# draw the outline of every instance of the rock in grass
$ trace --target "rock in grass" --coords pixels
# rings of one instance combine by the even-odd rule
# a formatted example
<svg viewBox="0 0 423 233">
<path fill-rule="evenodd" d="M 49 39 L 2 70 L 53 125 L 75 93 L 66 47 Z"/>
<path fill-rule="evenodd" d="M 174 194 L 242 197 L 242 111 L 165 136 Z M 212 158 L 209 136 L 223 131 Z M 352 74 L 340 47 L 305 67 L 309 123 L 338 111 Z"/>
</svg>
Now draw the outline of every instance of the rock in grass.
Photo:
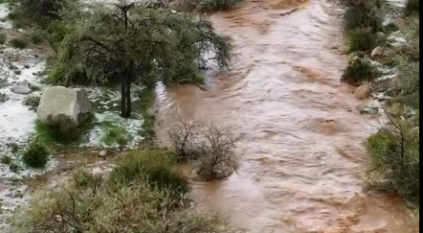
<svg viewBox="0 0 423 233">
<path fill-rule="evenodd" d="M 37 109 L 37 114 L 38 120 L 45 124 L 56 127 L 63 133 L 69 132 L 81 125 L 87 119 L 90 114 L 90 103 L 86 93 L 84 90 L 75 88 L 68 88 L 61 86 L 53 86 L 46 88 L 41 97 L 39 105 Z"/>
<path fill-rule="evenodd" d="M 105 158 L 107 155 L 107 151 L 105 150 L 103 150 L 99 152 L 99 155 L 101 158 Z"/>
<path fill-rule="evenodd" d="M 358 110 L 360 114 L 368 115 L 372 115 L 374 116 L 379 115 L 379 107 L 374 104 L 369 104 L 365 105 L 362 105 L 358 106 L 357 110 Z"/>
<path fill-rule="evenodd" d="M 11 91 L 17 94 L 28 94 L 32 92 L 31 86 L 29 82 L 25 81 L 23 81 L 14 86 L 10 88 Z"/>
<path fill-rule="evenodd" d="M 357 99 L 362 100 L 366 99 L 370 96 L 371 92 L 371 88 L 369 84 L 366 83 L 359 86 L 359 87 L 355 89 L 354 94 Z"/>
<path fill-rule="evenodd" d="M 382 47 L 378 46 L 379 47 L 374 48 L 371 53 L 371 57 L 373 58 L 382 57 L 384 54 L 384 49 Z"/>
</svg>

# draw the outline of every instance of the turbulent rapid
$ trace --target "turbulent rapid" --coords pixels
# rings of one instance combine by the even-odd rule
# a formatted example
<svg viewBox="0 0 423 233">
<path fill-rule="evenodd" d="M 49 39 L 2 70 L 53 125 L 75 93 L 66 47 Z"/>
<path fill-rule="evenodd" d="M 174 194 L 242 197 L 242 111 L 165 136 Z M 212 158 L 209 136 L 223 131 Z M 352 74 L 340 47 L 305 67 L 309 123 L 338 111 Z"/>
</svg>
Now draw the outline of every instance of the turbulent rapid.
<svg viewBox="0 0 423 233">
<path fill-rule="evenodd" d="M 255 233 L 304 232 L 346 233 L 353 232 L 374 232 L 405 233 L 409 231 L 404 221 L 406 212 L 396 199 L 371 193 L 365 189 L 366 155 L 363 141 L 378 128 L 380 122 L 376 117 L 360 115 L 356 107 L 364 102 L 353 97 L 353 88 L 339 82 L 347 58 L 342 53 L 343 40 L 337 8 L 322 0 L 307 1 L 303 0 L 247 0 L 238 9 L 228 12 L 213 14 L 212 20 L 217 30 L 233 38 L 235 46 L 234 57 L 229 72 L 215 71 L 208 76 L 212 88 L 206 92 L 190 85 L 166 90 L 159 87 L 157 103 L 158 113 L 156 126 L 161 143 L 166 143 L 166 127 L 174 115 L 182 117 L 185 121 L 202 120 L 211 121 L 222 126 L 230 127 L 241 139 L 237 144 L 236 152 L 240 159 L 240 169 L 225 181 L 204 183 L 192 180 L 196 208 L 203 208 L 227 215 L 235 225 L 246 228 Z"/>
</svg>

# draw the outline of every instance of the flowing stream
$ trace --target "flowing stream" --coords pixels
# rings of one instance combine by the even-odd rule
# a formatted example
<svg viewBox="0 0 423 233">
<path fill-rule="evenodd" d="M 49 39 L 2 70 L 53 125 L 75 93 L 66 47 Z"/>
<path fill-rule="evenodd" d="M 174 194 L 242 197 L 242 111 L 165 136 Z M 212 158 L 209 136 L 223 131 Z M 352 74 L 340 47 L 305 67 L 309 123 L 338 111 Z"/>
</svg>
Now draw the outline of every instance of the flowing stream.
<svg viewBox="0 0 423 233">
<path fill-rule="evenodd" d="M 207 120 L 223 126 L 231 127 L 241 139 L 235 151 L 240 158 L 240 169 L 226 180 L 208 183 L 192 181 L 196 208 L 203 208 L 228 215 L 234 225 L 247 228 L 254 233 L 314 232 L 325 233 L 379 233 L 383 232 L 396 233 L 411 232 L 405 221 L 407 214 L 399 201 L 393 198 L 371 193 L 365 189 L 366 155 L 364 145 L 366 139 L 380 124 L 377 117 L 360 115 L 356 109 L 361 102 L 354 97 L 352 88 L 338 81 L 348 58 L 339 49 L 344 45 L 337 9 L 323 0 L 246 0 L 238 9 L 228 12 L 214 14 L 211 18 L 217 30 L 234 38 L 235 54 L 229 72 L 213 72 L 210 76 L 211 90 L 204 91 L 192 86 L 185 86 L 158 92 L 158 114 L 157 127 L 159 138 L 165 142 L 165 131 L 169 116 L 177 114 L 185 120 Z"/>
</svg>

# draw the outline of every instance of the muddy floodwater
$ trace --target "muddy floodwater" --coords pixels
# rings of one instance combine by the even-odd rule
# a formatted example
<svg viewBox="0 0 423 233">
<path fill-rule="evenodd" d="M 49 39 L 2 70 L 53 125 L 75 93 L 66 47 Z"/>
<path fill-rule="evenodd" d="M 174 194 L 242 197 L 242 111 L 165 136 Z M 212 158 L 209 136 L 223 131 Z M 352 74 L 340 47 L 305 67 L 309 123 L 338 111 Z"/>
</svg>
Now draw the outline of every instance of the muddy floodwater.
<svg viewBox="0 0 423 233">
<path fill-rule="evenodd" d="M 363 141 L 379 127 L 379 119 L 373 116 L 359 115 L 357 106 L 364 103 L 354 98 L 353 88 L 339 82 L 347 57 L 340 51 L 344 43 L 337 8 L 322 0 L 307 1 L 303 0 L 246 0 L 238 9 L 228 12 L 214 14 L 211 18 L 218 31 L 232 37 L 235 46 L 233 59 L 229 72 L 214 71 L 209 74 L 210 90 L 204 91 L 192 86 L 184 86 L 168 90 L 158 90 L 157 106 L 159 114 L 157 123 L 158 137 L 165 141 L 165 130 L 171 116 L 177 114 L 185 120 L 204 120 L 232 128 L 234 133 L 241 138 L 236 148 L 236 153 L 240 158 L 240 169 L 226 180 L 208 183 L 193 181 L 192 185 L 196 208 L 203 208 L 227 215 L 235 226 L 244 227 L 255 233 L 313 232 L 330 233 L 403 233 L 412 232 L 405 221 L 407 214 L 399 201 L 391 197 L 371 193 L 365 189 L 366 155 Z"/>
</svg>

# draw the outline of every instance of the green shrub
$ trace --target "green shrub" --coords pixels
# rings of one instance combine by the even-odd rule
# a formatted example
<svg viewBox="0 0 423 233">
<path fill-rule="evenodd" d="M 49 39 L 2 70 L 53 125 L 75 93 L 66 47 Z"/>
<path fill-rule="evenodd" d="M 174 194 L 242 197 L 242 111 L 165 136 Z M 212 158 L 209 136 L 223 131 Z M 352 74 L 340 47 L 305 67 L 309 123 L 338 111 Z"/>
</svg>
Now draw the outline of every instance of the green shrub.
<svg viewBox="0 0 423 233">
<path fill-rule="evenodd" d="M 9 166 L 9 170 L 15 173 L 19 173 L 20 169 L 21 169 L 20 166 L 14 163 L 11 163 Z"/>
<path fill-rule="evenodd" d="M 7 39 L 7 35 L 4 33 L 0 33 L 0 44 L 2 44 L 2 45 L 6 43 Z"/>
<path fill-rule="evenodd" d="M 0 103 L 7 102 L 5 101 L 9 100 L 9 97 L 4 93 L 0 93 Z"/>
<path fill-rule="evenodd" d="M 32 32 L 28 35 L 29 39 L 31 42 L 32 43 L 37 45 L 42 43 L 44 40 L 44 39 L 41 34 L 36 31 Z"/>
<path fill-rule="evenodd" d="M 4 156 L 0 159 L 0 161 L 1 163 L 6 165 L 10 165 L 12 161 L 11 157 L 6 155 Z"/>
<path fill-rule="evenodd" d="M 13 38 L 15 39 L 11 39 L 9 42 L 12 47 L 20 49 L 24 49 L 24 48 L 28 47 L 29 43 L 25 40 L 23 39 Z"/>
<path fill-rule="evenodd" d="M 174 170 L 175 161 L 173 154 L 165 150 L 156 149 L 154 150 L 150 150 L 134 151 L 124 156 L 121 161 L 118 162 L 118 167 L 110 174 L 110 181 L 111 181 L 117 184 L 129 184 L 147 181 L 147 183 L 160 189 L 165 189 L 169 190 L 177 196 L 185 194 L 188 190 L 188 184 L 185 178 L 180 174 Z"/>
<path fill-rule="evenodd" d="M 344 24 L 344 28 L 348 31 L 355 29 L 362 28 L 371 28 L 373 33 L 379 31 L 382 27 L 382 12 L 381 8 L 382 2 L 378 0 L 371 0 L 373 1 L 365 0 L 338 0 L 340 4 L 346 8 L 343 17 Z"/>
<path fill-rule="evenodd" d="M 417 206 L 419 205 L 419 137 L 418 130 L 415 129 L 410 122 L 399 120 L 392 121 L 390 125 L 381 129 L 375 134 L 368 138 L 367 145 L 370 155 L 370 162 L 372 170 L 377 174 L 378 179 L 373 179 L 371 185 L 380 190 L 395 193 Z"/>
<path fill-rule="evenodd" d="M 405 62 L 400 64 L 399 69 L 400 71 L 398 76 L 391 81 L 390 86 L 389 95 L 392 96 L 395 102 L 399 102 L 411 107 L 419 109 L 419 63 L 411 62 Z"/>
<path fill-rule="evenodd" d="M 49 153 L 46 147 L 40 143 L 36 142 L 32 142 L 26 149 L 23 154 L 22 156 L 22 160 L 26 165 L 26 166 L 34 168 L 44 168 L 48 161 L 49 155 Z"/>
<path fill-rule="evenodd" d="M 419 0 L 407 0 L 404 10 L 404 14 L 407 16 L 415 14 L 419 14 Z"/>
<path fill-rule="evenodd" d="M 354 57 L 350 60 L 350 61 L 341 78 L 342 79 L 340 80 L 353 85 L 358 85 L 365 81 L 372 81 L 377 77 L 379 73 L 376 68 L 372 65 L 370 61 L 364 58 Z"/>
<path fill-rule="evenodd" d="M 72 1 L 66 0 L 41 0 L 37 1 L 29 0 L 19 0 L 19 6 L 14 10 L 20 12 L 20 17 L 15 17 L 24 22 L 25 25 L 36 24 L 41 26 L 45 26 L 50 22 L 54 20 L 61 19 L 61 12 L 63 8 L 69 6 Z"/>
<path fill-rule="evenodd" d="M 244 0 L 195 0 L 196 9 L 200 11 L 201 12 L 207 12 L 222 11 L 229 10 L 233 8 L 238 4 Z"/>
<path fill-rule="evenodd" d="M 355 29 L 348 32 L 349 52 L 362 51 L 370 51 L 377 46 L 377 39 L 375 34 L 371 32 L 371 29 L 367 28 L 358 28 L 360 29 Z"/>
</svg>

